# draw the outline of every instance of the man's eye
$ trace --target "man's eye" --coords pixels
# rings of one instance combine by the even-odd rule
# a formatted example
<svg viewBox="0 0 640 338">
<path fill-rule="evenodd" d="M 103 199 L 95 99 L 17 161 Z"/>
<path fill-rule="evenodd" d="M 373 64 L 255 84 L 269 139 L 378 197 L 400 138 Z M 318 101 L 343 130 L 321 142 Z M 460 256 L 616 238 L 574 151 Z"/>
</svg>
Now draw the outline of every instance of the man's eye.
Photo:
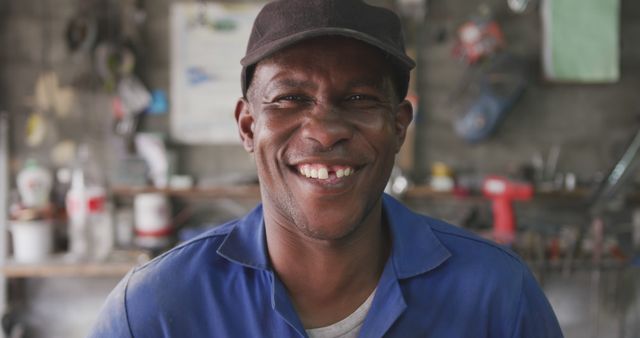
<svg viewBox="0 0 640 338">
<path fill-rule="evenodd" d="M 305 100 L 302 96 L 298 95 L 286 95 L 278 98 L 277 101 L 303 101 Z"/>
<path fill-rule="evenodd" d="M 367 100 L 371 101 L 375 99 L 373 97 L 368 95 L 356 94 L 357 95 L 353 95 L 349 96 L 347 100 L 350 101 L 360 101 Z"/>
</svg>

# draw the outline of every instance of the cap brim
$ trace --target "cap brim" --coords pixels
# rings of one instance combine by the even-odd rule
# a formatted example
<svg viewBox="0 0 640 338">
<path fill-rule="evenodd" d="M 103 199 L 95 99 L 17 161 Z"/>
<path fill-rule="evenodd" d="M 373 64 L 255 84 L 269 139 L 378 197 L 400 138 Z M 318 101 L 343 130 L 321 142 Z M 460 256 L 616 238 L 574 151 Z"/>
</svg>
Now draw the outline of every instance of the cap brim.
<svg viewBox="0 0 640 338">
<path fill-rule="evenodd" d="M 391 47 L 387 44 L 366 34 L 353 30 L 342 28 L 321 28 L 300 32 L 271 42 L 254 50 L 245 56 L 241 61 L 241 66 L 246 67 L 255 64 L 264 59 L 285 48 L 301 41 L 316 37 L 336 35 L 353 38 L 371 45 L 381 50 L 395 59 L 397 64 L 404 67 L 409 70 L 415 67 L 415 63 L 412 59 L 405 55 L 403 51 Z"/>
</svg>

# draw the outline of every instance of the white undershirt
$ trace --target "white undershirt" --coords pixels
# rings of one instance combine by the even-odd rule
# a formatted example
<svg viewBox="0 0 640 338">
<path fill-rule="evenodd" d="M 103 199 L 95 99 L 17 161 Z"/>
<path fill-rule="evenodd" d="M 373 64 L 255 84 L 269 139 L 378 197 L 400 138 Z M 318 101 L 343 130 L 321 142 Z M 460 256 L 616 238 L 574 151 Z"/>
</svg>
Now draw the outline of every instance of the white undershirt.
<svg viewBox="0 0 640 338">
<path fill-rule="evenodd" d="M 357 337 L 364 322 L 366 316 L 371 306 L 376 290 L 374 290 L 370 296 L 366 299 L 364 303 L 357 308 L 352 314 L 338 322 L 328 326 L 306 330 L 307 335 L 311 338 L 355 338 Z"/>
</svg>

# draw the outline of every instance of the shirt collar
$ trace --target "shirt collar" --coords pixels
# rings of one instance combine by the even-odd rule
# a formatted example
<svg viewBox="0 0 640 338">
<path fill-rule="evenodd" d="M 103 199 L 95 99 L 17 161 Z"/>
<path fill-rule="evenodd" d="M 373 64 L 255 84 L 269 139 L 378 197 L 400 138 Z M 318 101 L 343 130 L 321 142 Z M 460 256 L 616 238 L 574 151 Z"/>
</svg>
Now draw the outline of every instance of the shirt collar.
<svg viewBox="0 0 640 338">
<path fill-rule="evenodd" d="M 439 266 L 451 256 L 450 252 L 436 236 L 428 222 L 428 218 L 414 213 L 401 203 L 389 195 L 383 194 L 383 209 L 387 218 L 392 238 L 392 259 L 395 269 L 398 278 L 403 279 L 412 277 L 429 271 Z"/>
<path fill-rule="evenodd" d="M 262 204 L 260 204 L 248 214 L 244 217 L 238 220 L 236 224 L 227 235 L 225 239 L 218 249 L 217 253 L 229 260 L 248 267 L 261 270 L 266 270 L 270 269 L 268 254 L 266 243 L 265 229 L 263 215 Z"/>
<path fill-rule="evenodd" d="M 443 245 L 433 232 L 427 218 L 414 213 L 392 197 L 384 193 L 383 198 L 383 209 L 389 225 L 392 238 L 392 260 L 398 278 L 403 279 L 412 277 L 430 271 L 444 262 L 451 254 L 447 248 Z M 260 205 L 239 220 L 236 225 L 228 234 L 218 250 L 218 254 L 229 260 L 248 267 L 263 270 L 270 270 L 270 266 L 266 244 L 262 205 Z"/>
</svg>

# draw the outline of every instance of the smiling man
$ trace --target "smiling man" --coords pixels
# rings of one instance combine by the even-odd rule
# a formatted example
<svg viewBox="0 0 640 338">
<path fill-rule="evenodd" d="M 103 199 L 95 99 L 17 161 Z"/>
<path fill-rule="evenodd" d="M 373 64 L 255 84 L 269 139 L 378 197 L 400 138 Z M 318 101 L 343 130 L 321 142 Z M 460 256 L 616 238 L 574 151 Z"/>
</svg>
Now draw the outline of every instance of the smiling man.
<svg viewBox="0 0 640 338">
<path fill-rule="evenodd" d="M 255 156 L 263 203 L 244 218 L 230 222 L 168 252 L 128 274 L 110 296 L 91 336 L 95 337 L 506 337 L 562 337 L 553 311 L 528 269 L 513 253 L 448 224 L 411 212 L 383 191 L 413 115 L 411 106 L 405 99 L 412 60 L 405 54 L 399 18 L 391 12 L 356 0 L 284 0 L 267 4 L 257 17 L 242 66 L 243 97 L 238 101 L 235 115 L 244 148 Z"/>
</svg>

